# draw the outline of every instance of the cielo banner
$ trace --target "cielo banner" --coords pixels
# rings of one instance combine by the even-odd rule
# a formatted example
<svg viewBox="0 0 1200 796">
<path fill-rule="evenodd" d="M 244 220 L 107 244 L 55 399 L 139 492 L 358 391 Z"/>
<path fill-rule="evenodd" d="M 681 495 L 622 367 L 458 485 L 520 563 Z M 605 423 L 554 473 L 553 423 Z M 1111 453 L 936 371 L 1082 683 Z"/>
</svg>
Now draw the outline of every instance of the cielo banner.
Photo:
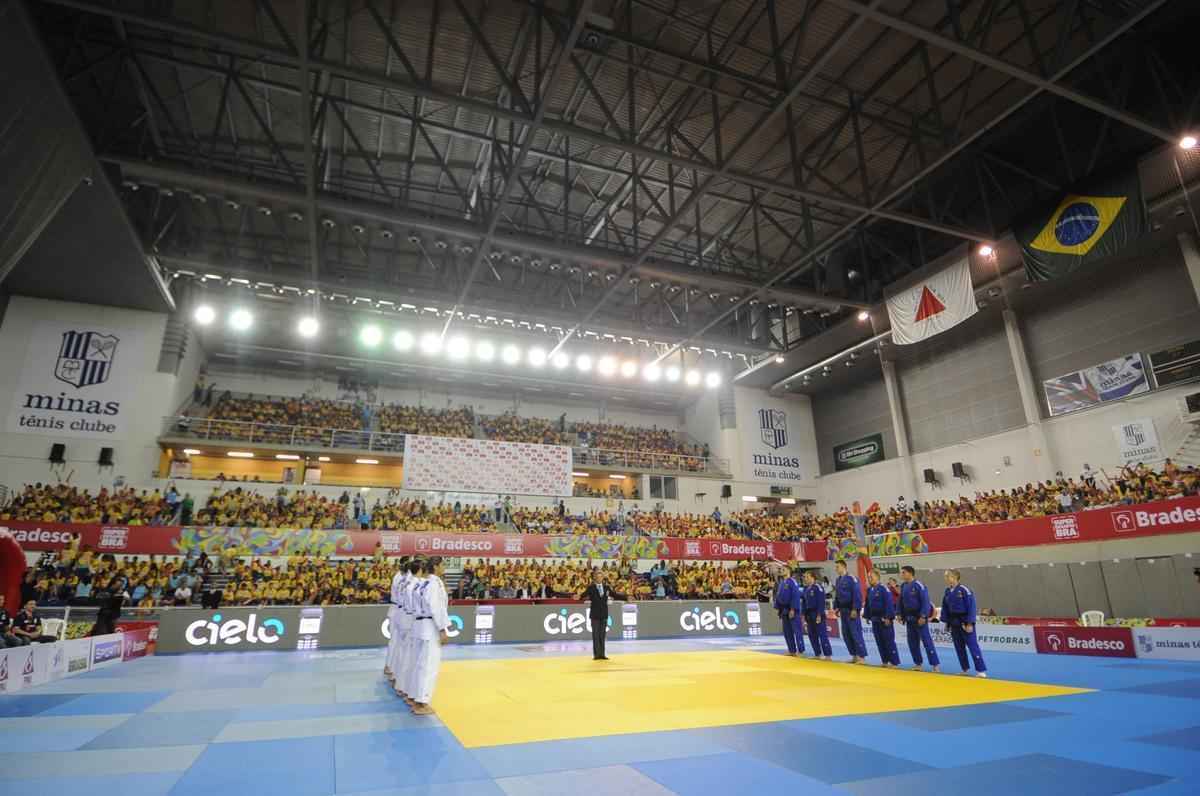
<svg viewBox="0 0 1200 796">
<path fill-rule="evenodd" d="M 1135 627 L 1132 631 L 1138 658 L 1170 660 L 1200 661 L 1200 627 Z"/>
<path fill-rule="evenodd" d="M 1056 627 L 1034 626 L 1035 647 L 1038 653 L 1108 657 L 1135 657 L 1135 651 L 1132 630 L 1127 627 Z"/>
<path fill-rule="evenodd" d="M 835 470 L 840 471 L 852 469 L 885 460 L 882 434 L 876 433 L 853 441 L 834 446 L 833 450 Z"/>
<path fill-rule="evenodd" d="M 571 496 L 573 489 L 573 453 L 570 447 L 562 446 L 461 438 L 410 435 L 405 436 L 403 483 L 406 489 L 422 491 L 458 491 L 512 495 Z"/>
</svg>

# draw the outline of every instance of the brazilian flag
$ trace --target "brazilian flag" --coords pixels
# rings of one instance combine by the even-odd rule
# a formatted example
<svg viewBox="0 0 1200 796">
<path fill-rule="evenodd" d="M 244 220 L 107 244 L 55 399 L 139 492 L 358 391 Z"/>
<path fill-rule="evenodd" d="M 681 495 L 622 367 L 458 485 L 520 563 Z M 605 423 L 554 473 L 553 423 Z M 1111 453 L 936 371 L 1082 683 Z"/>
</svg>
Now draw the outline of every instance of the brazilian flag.
<svg viewBox="0 0 1200 796">
<path fill-rule="evenodd" d="M 1122 176 L 1081 186 L 1064 196 L 1051 208 L 1046 209 L 1014 227 L 1015 236 L 1022 248 L 1027 274 L 1031 282 L 1061 277 L 1085 266 L 1117 254 L 1145 233 L 1146 220 L 1138 173 L 1134 170 Z"/>
</svg>

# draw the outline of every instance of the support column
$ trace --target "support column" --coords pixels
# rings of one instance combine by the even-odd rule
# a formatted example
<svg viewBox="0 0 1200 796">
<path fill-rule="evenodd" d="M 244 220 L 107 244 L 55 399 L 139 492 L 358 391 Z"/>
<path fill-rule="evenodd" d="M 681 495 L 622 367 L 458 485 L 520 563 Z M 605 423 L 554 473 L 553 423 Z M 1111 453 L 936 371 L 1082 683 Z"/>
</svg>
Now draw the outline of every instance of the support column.
<svg viewBox="0 0 1200 796">
<path fill-rule="evenodd" d="M 918 485 L 910 452 L 907 431 L 907 425 L 904 419 L 894 362 L 882 359 L 881 364 L 896 444 L 896 453 L 900 464 L 906 499 L 911 501 L 918 498 Z"/>
<path fill-rule="evenodd" d="M 1035 465 L 1035 472 L 1039 480 L 1050 480 L 1055 477 L 1056 469 L 1053 455 L 1045 435 L 1037 396 L 1022 337 L 1014 310 L 1007 308 L 1003 310 L 1003 321 L 1027 426 L 1027 431 Z"/>
<path fill-rule="evenodd" d="M 1185 264 L 1198 304 L 1200 304 L 1200 248 L 1195 237 L 1192 232 L 1184 231 L 1178 234 L 1178 239 Z"/>
</svg>

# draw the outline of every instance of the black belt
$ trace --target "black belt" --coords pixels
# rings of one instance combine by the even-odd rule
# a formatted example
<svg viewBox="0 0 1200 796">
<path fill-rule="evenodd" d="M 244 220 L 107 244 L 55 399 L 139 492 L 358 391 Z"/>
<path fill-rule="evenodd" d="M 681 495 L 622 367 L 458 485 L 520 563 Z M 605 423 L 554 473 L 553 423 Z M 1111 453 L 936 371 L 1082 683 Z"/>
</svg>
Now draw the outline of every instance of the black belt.
<svg viewBox="0 0 1200 796">
<path fill-rule="evenodd" d="M 430 616 L 418 616 L 414 618 L 419 621 L 420 620 L 430 620 L 434 617 Z"/>
</svg>

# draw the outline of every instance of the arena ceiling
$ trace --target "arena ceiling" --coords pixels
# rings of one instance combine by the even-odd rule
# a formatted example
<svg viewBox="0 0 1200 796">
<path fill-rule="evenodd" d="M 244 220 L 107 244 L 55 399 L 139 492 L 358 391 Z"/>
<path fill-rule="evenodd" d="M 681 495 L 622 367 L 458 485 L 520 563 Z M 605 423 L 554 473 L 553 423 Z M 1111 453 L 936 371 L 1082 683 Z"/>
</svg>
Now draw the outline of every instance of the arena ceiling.
<svg viewBox="0 0 1200 796">
<path fill-rule="evenodd" d="M 29 5 L 100 161 L 115 171 L 129 219 L 185 304 L 188 290 L 248 292 L 302 309 L 313 301 L 387 314 L 422 314 L 447 329 L 466 322 L 543 321 L 556 340 L 609 334 L 647 342 L 660 355 L 695 348 L 745 355 L 745 365 L 794 350 L 880 301 L 884 287 L 957 247 L 997 239 L 1019 215 L 1088 173 L 1127 163 L 1179 137 L 1195 119 L 1200 88 L 1192 52 L 1196 4 L 1163 0 L 446 0 L 210 0 L 203 2 L 32 0 Z"/>
</svg>

